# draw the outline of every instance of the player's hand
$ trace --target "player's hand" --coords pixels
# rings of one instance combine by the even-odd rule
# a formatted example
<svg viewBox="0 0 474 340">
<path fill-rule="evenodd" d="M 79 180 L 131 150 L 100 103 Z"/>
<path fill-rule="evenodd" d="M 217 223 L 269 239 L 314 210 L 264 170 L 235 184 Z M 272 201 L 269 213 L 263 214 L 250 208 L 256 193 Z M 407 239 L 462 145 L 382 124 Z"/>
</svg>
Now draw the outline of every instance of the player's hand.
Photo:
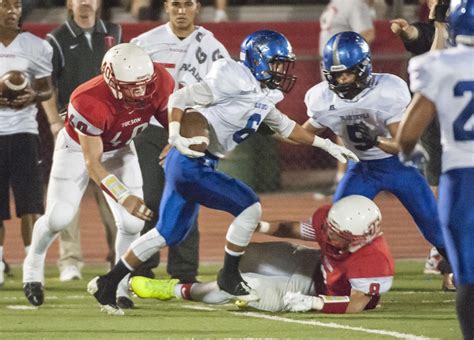
<svg viewBox="0 0 474 340">
<path fill-rule="evenodd" d="M 2 93 L 0 93 L 0 107 L 10 107 L 10 104 L 8 99 L 7 98 L 2 96 Z"/>
<path fill-rule="evenodd" d="M 358 122 L 360 123 L 356 123 L 353 125 L 355 128 L 355 132 L 359 134 L 358 138 L 359 136 L 360 141 L 364 143 L 363 148 L 363 150 L 367 150 L 379 144 L 378 138 L 378 134 L 375 129 L 372 128 L 363 122 Z"/>
<path fill-rule="evenodd" d="M 153 213 L 145 204 L 143 200 L 143 199 L 140 198 L 134 195 L 130 195 L 123 201 L 122 205 L 129 213 L 138 218 L 145 221 L 149 221 L 152 219 Z"/>
<path fill-rule="evenodd" d="M 418 32 L 416 28 L 408 23 L 405 19 L 399 18 L 390 21 L 391 25 L 390 27 L 392 32 L 397 35 L 401 35 L 403 39 L 409 40 L 413 40 L 417 38 L 418 36 Z"/>
<path fill-rule="evenodd" d="M 324 140 L 324 145 L 322 149 L 329 153 L 332 156 L 342 163 L 347 163 L 347 160 L 352 160 L 356 162 L 360 161 L 359 160 L 358 158 L 353 152 L 342 146 L 340 146 L 327 139 Z"/>
<path fill-rule="evenodd" d="M 313 297 L 301 294 L 301 292 L 287 292 L 283 298 L 284 308 L 285 311 L 296 312 L 305 312 L 311 310 L 313 302 Z"/>
<path fill-rule="evenodd" d="M 178 150 L 182 154 L 188 157 L 193 158 L 203 157 L 205 154 L 202 152 L 195 151 L 190 149 L 189 146 L 191 145 L 204 143 L 209 144 L 208 138 L 201 136 L 194 137 L 190 138 L 185 138 L 178 134 L 172 136 L 170 135 L 168 142 Z"/>
<path fill-rule="evenodd" d="M 416 145 L 413 151 L 408 155 L 407 155 L 402 152 L 399 153 L 399 158 L 402 163 L 406 166 L 412 166 L 423 172 L 430 158 L 427 152 L 420 144 L 416 144 Z"/>
<path fill-rule="evenodd" d="M 11 103 L 11 107 L 12 107 L 17 110 L 21 109 L 29 105 L 30 105 L 36 100 L 37 96 L 37 92 L 30 88 L 28 88 L 24 89 L 25 93 L 15 98 Z"/>
</svg>

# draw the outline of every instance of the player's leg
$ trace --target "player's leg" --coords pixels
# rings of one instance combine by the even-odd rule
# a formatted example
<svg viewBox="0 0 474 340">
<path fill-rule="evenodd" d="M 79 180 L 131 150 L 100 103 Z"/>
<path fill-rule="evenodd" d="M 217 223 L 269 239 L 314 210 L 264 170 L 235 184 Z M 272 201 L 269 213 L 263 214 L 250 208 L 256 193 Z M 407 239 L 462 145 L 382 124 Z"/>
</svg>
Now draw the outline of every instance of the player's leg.
<svg viewBox="0 0 474 340">
<path fill-rule="evenodd" d="M 33 226 L 36 221 L 44 212 L 44 187 L 43 178 L 39 164 L 39 140 L 37 135 L 24 133 L 11 136 L 11 153 L 16 156 L 10 158 L 10 182 L 15 197 L 16 213 L 18 217 L 21 217 L 21 234 L 26 251 L 30 247 Z"/>
<path fill-rule="evenodd" d="M 215 170 L 216 161 L 211 158 L 198 160 L 185 159 L 179 155 L 176 155 L 181 158 L 182 168 L 186 169 L 186 177 L 188 181 L 183 189 L 183 195 L 187 200 L 196 202 L 209 208 L 226 211 L 235 216 L 227 232 L 225 250 L 224 265 L 218 276 L 218 283 L 220 288 L 233 295 L 238 296 L 244 299 L 253 300 L 257 298 L 250 288 L 242 278 L 239 271 L 239 262 L 261 217 L 261 207 L 258 197 L 250 187 L 240 181 Z"/>
<path fill-rule="evenodd" d="M 351 195 L 361 195 L 373 199 L 380 190 L 379 186 L 377 183 L 372 177 L 370 169 L 371 166 L 370 161 L 362 161 L 355 163 L 349 160 L 346 173 L 337 186 L 336 191 L 333 197 L 333 203 L 344 197 Z"/>
<path fill-rule="evenodd" d="M 394 162 L 388 171 L 390 171 L 390 175 L 387 175 L 387 179 L 385 182 L 385 190 L 393 193 L 401 202 L 409 212 L 426 240 L 436 247 L 444 256 L 444 242 L 439 220 L 438 212 L 435 198 L 426 180 L 416 168 L 405 166 L 399 162 Z"/>
<path fill-rule="evenodd" d="M 9 153 L 7 148 L 8 146 L 8 136 L 0 136 L 0 285 L 4 284 L 4 269 L 3 254 L 3 250 L 5 235 L 5 226 L 4 221 L 10 219 L 9 191 L 9 159 L 8 155 Z"/>
<path fill-rule="evenodd" d="M 474 213 L 472 209 L 472 202 L 474 199 L 474 168 L 462 169 L 452 170 L 442 175 L 440 183 L 439 209 L 441 222 L 451 265 L 453 269 L 455 281 L 457 285 L 457 312 L 464 338 L 469 339 L 474 339 L 474 253 L 471 248 L 474 243 Z"/>
<path fill-rule="evenodd" d="M 80 214 L 78 210 L 71 223 L 63 230 L 59 233 L 59 257 L 58 264 L 60 272 L 60 281 L 63 282 L 81 278 L 81 274 L 80 270 L 83 264 L 82 259 L 82 252 L 80 240 L 79 217 Z"/>
<path fill-rule="evenodd" d="M 64 229 L 72 220 L 78 210 L 81 199 L 89 181 L 83 155 L 80 151 L 80 147 L 76 145 L 68 145 L 65 139 L 63 131 L 58 137 L 54 154 L 47 195 L 46 213 L 36 221 L 33 231 L 31 246 L 23 265 L 23 274 L 24 292 L 31 304 L 40 305 L 43 303 L 43 294 L 42 287 L 44 280 L 44 261 L 46 254 L 48 248 L 54 239 L 57 233 Z"/>
</svg>

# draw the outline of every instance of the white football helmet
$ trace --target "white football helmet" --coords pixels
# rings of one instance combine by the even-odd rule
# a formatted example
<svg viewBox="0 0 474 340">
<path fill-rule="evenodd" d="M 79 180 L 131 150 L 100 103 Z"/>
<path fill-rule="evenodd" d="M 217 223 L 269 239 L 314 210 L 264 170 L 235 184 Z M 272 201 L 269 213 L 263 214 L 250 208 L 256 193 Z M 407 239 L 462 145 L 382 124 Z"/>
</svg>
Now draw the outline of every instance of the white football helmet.
<svg viewBox="0 0 474 340">
<path fill-rule="evenodd" d="M 342 250 L 346 250 L 352 253 L 356 251 L 365 245 L 371 243 L 374 239 L 382 234 L 380 229 L 381 213 L 376 204 L 371 200 L 363 196 L 357 195 L 353 195 L 342 198 L 334 204 L 329 211 L 326 223 L 327 225 L 327 233 L 328 243 Z"/>
<path fill-rule="evenodd" d="M 115 46 L 108 50 L 103 59 L 101 69 L 102 74 L 107 84 L 111 90 L 115 98 L 131 101 L 142 101 L 147 99 L 152 96 L 155 91 L 155 83 L 156 75 L 153 63 L 148 54 L 141 48 L 133 44 L 128 43 L 124 43 Z"/>
</svg>

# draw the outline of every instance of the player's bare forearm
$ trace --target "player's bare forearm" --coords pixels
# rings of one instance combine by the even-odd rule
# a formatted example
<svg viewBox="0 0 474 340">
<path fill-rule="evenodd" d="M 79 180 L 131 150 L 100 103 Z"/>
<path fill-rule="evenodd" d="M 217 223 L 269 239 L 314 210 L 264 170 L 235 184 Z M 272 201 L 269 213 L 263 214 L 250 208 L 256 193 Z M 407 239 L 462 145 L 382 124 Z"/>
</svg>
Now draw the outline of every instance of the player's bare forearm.
<svg viewBox="0 0 474 340">
<path fill-rule="evenodd" d="M 354 289 L 352 289 L 351 292 L 350 301 L 345 312 L 346 313 L 357 313 L 362 312 L 370 301 L 372 297 Z"/>
<path fill-rule="evenodd" d="M 376 146 L 385 152 L 391 154 L 398 154 L 400 150 L 399 151 L 399 146 L 395 139 L 391 138 L 380 137 L 378 138 L 379 144 Z"/>
<path fill-rule="evenodd" d="M 312 145 L 315 138 L 314 134 L 304 129 L 301 125 L 298 124 L 297 123 L 288 137 L 288 139 L 294 142 L 301 144 L 308 145 Z"/>
<path fill-rule="evenodd" d="M 176 107 L 174 107 L 169 111 L 168 116 L 169 122 L 181 122 L 181 121 L 184 111 Z"/>
<path fill-rule="evenodd" d="M 396 136 L 396 140 L 399 145 L 401 151 L 405 154 L 410 154 L 413 150 L 423 132 L 433 119 L 435 114 L 435 108 L 434 104 L 420 93 L 416 93 L 408 107 L 400 123 Z"/>
<path fill-rule="evenodd" d="M 36 97 L 35 99 L 40 102 L 47 100 L 53 95 L 53 87 L 51 78 L 50 76 L 48 77 L 40 78 L 35 80 L 33 84 L 33 89 L 34 89 L 36 93 Z"/>
<path fill-rule="evenodd" d="M 283 238 L 288 238 L 301 239 L 300 222 L 292 221 L 275 221 L 267 222 L 263 221 L 259 223 L 256 231 L 262 233 L 272 236 Z"/>
<path fill-rule="evenodd" d="M 110 174 L 104 167 L 101 160 L 103 152 L 103 146 L 101 138 L 97 136 L 87 136 L 78 132 L 79 139 L 83 153 L 86 166 L 89 175 L 92 180 L 99 186 L 101 186 L 101 181 Z"/>
</svg>

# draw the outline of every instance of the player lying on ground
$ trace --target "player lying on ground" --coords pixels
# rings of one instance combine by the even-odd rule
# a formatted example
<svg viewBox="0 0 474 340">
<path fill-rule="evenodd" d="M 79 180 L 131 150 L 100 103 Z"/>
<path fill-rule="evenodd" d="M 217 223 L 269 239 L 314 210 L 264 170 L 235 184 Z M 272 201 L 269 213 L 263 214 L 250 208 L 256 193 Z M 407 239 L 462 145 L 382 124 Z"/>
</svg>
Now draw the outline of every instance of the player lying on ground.
<svg viewBox="0 0 474 340">
<path fill-rule="evenodd" d="M 359 195 L 353 195 L 344 198 L 334 204 L 321 207 L 314 212 L 311 223 L 303 223 L 290 221 L 274 222 L 261 222 L 257 231 L 275 236 L 315 241 L 319 243 L 321 250 L 314 249 L 283 242 L 251 243 L 241 261 L 240 268 L 243 277 L 257 292 L 260 300 L 237 305 L 243 305 L 266 311 L 301 311 L 316 310 L 328 313 L 355 313 L 375 308 L 380 298 L 380 294 L 387 292 L 392 284 L 394 272 L 394 262 L 380 228 L 381 217 L 380 210 L 371 200 Z M 178 284 L 178 280 L 154 280 L 143 277 L 133 277 L 130 281 L 130 287 L 139 297 L 166 300 L 174 297 L 214 304 L 229 303 L 233 297 L 219 288 L 216 281 L 203 283 L 185 284 Z"/>
</svg>

